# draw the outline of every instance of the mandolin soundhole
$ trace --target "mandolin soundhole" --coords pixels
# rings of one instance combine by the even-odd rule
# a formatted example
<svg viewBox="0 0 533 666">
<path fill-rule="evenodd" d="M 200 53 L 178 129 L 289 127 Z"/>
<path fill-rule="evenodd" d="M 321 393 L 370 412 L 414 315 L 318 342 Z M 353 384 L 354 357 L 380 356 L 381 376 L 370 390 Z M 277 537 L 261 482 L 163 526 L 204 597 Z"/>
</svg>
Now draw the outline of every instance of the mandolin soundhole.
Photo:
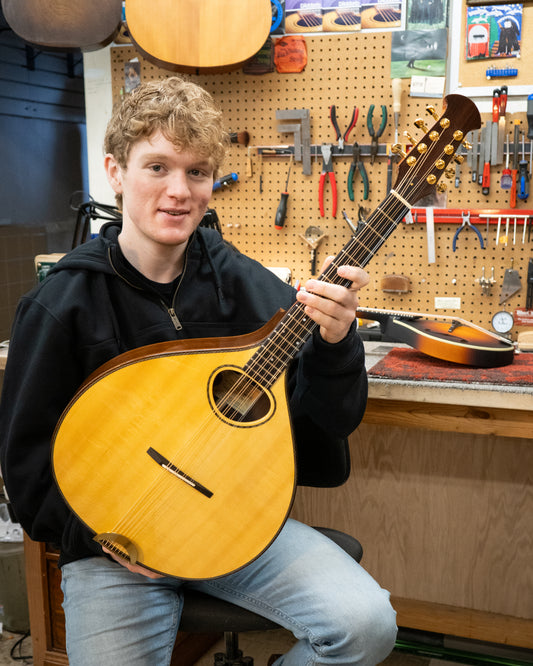
<svg viewBox="0 0 533 666">
<path fill-rule="evenodd" d="M 270 393 L 266 392 L 261 386 L 243 372 L 230 368 L 219 369 L 212 377 L 210 384 L 210 402 L 217 413 L 223 420 L 243 424 L 251 424 L 259 421 L 263 422 L 269 416 L 273 409 L 273 399 Z"/>
</svg>

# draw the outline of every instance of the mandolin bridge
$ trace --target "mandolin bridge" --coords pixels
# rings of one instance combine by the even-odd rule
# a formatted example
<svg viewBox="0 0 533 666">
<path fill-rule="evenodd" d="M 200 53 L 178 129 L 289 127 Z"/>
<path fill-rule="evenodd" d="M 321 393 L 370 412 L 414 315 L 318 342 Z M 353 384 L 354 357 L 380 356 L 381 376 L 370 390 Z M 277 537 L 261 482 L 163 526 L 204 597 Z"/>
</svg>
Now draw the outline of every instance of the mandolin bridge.
<svg viewBox="0 0 533 666">
<path fill-rule="evenodd" d="M 151 458 L 163 468 L 202 494 L 209 498 L 213 496 L 213 492 L 208 489 L 190 476 L 188 475 L 172 463 L 156 450 L 151 447 L 146 451 Z"/>
</svg>

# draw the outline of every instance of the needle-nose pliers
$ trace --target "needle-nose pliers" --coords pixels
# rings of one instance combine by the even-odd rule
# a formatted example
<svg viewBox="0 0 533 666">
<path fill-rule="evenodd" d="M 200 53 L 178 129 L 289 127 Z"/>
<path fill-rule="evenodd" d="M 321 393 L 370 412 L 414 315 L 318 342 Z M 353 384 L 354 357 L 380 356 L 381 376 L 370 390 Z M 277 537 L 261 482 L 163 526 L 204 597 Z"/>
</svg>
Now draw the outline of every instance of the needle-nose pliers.
<svg viewBox="0 0 533 666">
<path fill-rule="evenodd" d="M 339 150 L 343 151 L 344 147 L 344 143 L 348 141 L 348 137 L 350 133 L 355 126 L 358 118 L 359 111 L 357 107 L 354 107 L 351 119 L 347 128 L 343 135 L 339 127 L 336 115 L 336 106 L 331 104 L 330 109 L 330 119 L 332 123 L 336 133 L 336 138 L 338 145 Z"/>
<path fill-rule="evenodd" d="M 378 129 L 376 131 L 373 125 L 373 113 L 375 108 L 375 104 L 370 104 L 367 120 L 367 129 L 372 139 L 371 142 L 370 154 L 371 158 L 371 164 L 373 164 L 374 160 L 378 153 L 378 138 L 382 135 L 387 123 L 387 109 L 386 105 L 381 105 L 381 121 Z"/>
<path fill-rule="evenodd" d="M 353 157 L 348 174 L 347 187 L 350 200 L 354 202 L 354 195 L 353 182 L 358 169 L 362 178 L 364 188 L 363 195 L 364 200 L 368 200 L 369 184 L 368 176 L 364 164 L 360 158 L 361 149 L 358 143 L 356 141 L 353 145 L 352 152 Z"/>
</svg>

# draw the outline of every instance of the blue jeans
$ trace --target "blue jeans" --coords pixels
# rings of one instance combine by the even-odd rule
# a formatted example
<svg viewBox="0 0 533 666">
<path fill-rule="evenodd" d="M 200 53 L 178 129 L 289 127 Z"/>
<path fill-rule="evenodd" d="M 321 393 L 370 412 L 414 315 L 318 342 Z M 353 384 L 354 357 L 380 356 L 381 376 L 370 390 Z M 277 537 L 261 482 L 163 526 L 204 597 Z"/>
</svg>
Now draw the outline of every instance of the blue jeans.
<svg viewBox="0 0 533 666">
<path fill-rule="evenodd" d="M 62 586 L 66 619 L 67 650 L 70 666 L 168 666 L 180 620 L 183 587 L 190 586 L 250 609 L 275 621 L 292 632 L 298 640 L 289 652 L 276 662 L 277 666 L 354 665 L 374 666 L 384 660 L 393 648 L 396 635 L 395 613 L 390 604 L 388 591 L 382 590 L 367 572 L 331 540 L 309 527 L 291 519 L 286 524 L 272 545 L 256 560 L 241 570 L 218 579 L 190 582 L 168 577 L 153 579 L 129 572 L 126 568 L 103 557 L 88 558 L 65 565 L 62 570 Z"/>
</svg>

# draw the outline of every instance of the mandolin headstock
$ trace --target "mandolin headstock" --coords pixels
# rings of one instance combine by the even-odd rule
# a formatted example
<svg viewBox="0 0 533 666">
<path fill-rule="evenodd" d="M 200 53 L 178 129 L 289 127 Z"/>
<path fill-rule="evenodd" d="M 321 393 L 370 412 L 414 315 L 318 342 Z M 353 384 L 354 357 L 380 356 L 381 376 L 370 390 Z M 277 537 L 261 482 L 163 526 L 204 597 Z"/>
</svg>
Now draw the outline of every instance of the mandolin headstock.
<svg viewBox="0 0 533 666">
<path fill-rule="evenodd" d="M 421 119 L 414 123 L 426 133 L 421 140 L 416 143 L 406 156 L 399 146 L 394 146 L 392 151 L 403 156 L 398 166 L 398 175 L 392 191 L 402 200 L 411 206 L 436 188 L 441 190 L 446 188 L 437 185 L 442 175 L 446 174 L 448 166 L 452 160 L 462 162 L 464 158 L 455 154 L 462 144 L 466 149 L 471 147 L 465 139 L 466 135 L 472 130 L 480 128 L 481 120 L 477 106 L 468 98 L 454 93 L 444 97 L 444 110 L 440 118 L 432 106 L 427 108 L 429 114 L 434 118 L 435 122 L 429 130 Z"/>
</svg>

